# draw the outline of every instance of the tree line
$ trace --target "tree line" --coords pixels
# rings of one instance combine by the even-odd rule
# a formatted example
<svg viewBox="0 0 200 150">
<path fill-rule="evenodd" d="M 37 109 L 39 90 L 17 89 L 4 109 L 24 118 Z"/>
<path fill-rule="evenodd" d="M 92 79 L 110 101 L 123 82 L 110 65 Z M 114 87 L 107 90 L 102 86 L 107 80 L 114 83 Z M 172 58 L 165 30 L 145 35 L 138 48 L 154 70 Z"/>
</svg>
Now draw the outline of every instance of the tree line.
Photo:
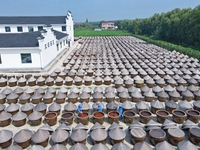
<svg viewBox="0 0 200 150">
<path fill-rule="evenodd" d="M 164 13 L 158 14 L 154 14 L 152 17 L 144 19 L 138 19 L 130 20 L 116 21 L 116 24 L 120 30 L 127 30 L 127 31 L 137 35 L 144 35 L 152 37 L 152 38 L 166 41 L 184 46 L 189 47 L 196 49 L 200 49 L 200 5 L 199 5 L 193 9 L 189 8 L 181 9 L 177 8 L 171 11 Z"/>
</svg>

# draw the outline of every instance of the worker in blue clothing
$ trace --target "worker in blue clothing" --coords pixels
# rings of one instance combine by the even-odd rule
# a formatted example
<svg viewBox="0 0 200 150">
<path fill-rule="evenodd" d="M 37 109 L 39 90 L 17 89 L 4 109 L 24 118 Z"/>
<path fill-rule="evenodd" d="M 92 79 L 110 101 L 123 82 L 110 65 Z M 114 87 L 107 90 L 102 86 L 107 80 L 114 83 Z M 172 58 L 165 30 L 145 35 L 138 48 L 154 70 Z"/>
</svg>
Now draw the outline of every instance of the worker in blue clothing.
<svg viewBox="0 0 200 150">
<path fill-rule="evenodd" d="M 83 113 L 82 112 L 82 106 L 80 104 L 77 109 L 77 114 Z"/>
<path fill-rule="evenodd" d="M 120 120 L 122 120 L 123 116 L 122 117 L 123 112 L 123 108 L 121 103 L 119 101 L 118 103 L 118 108 L 117 109 L 120 115 Z"/>
<path fill-rule="evenodd" d="M 101 103 L 99 102 L 97 102 L 98 108 L 97 106 L 97 111 L 100 112 L 102 112 L 103 107 Z"/>
</svg>

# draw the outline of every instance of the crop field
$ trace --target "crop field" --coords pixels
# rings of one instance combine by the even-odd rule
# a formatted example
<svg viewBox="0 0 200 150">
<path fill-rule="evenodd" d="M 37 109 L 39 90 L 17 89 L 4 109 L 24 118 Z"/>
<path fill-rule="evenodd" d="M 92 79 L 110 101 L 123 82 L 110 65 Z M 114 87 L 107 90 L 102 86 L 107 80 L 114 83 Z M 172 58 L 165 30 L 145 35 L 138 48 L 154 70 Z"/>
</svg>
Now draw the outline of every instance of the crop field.
<svg viewBox="0 0 200 150">
<path fill-rule="evenodd" d="M 127 32 L 126 31 L 116 30 L 104 30 L 100 31 L 88 30 L 75 30 L 74 33 L 76 37 L 79 36 L 127 36 L 132 34 Z"/>
</svg>

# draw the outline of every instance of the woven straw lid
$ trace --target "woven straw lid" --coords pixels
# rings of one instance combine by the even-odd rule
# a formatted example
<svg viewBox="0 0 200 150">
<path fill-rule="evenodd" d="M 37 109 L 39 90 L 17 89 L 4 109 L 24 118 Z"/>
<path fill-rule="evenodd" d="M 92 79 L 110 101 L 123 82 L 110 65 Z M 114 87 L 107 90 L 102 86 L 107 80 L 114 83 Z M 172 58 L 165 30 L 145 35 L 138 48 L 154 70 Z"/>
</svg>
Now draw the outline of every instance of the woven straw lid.
<svg viewBox="0 0 200 150">
<path fill-rule="evenodd" d="M 0 100 L 4 99 L 5 97 L 6 99 L 6 95 L 2 93 L 0 93 Z"/>
<path fill-rule="evenodd" d="M 43 126 L 38 129 L 40 130 L 45 130 L 50 132 L 54 132 L 54 130 L 47 124 L 43 125 Z"/>
<path fill-rule="evenodd" d="M 141 128 L 139 127 L 137 128 L 136 126 L 134 129 L 133 127 L 130 131 L 131 135 L 138 138 L 141 138 L 146 136 L 146 132 Z"/>
<path fill-rule="evenodd" d="M 157 122 L 151 119 L 145 126 L 145 127 L 154 126 L 160 126 L 162 125 Z"/>
<path fill-rule="evenodd" d="M 17 104 L 12 103 L 7 107 L 6 108 L 7 113 L 8 112 L 12 112 L 17 110 L 21 107 Z"/>
<path fill-rule="evenodd" d="M 174 97 L 178 97 L 179 99 L 180 95 L 175 89 L 174 91 L 170 91 L 169 94 L 170 96 Z"/>
<path fill-rule="evenodd" d="M 136 143 L 133 148 L 133 150 L 153 150 L 153 148 L 151 148 L 151 146 L 145 142 L 138 142 L 140 143 Z"/>
<path fill-rule="evenodd" d="M 143 127 L 139 122 L 135 121 L 133 123 L 129 125 L 128 130 L 129 128 L 129 131 L 134 128 L 139 128 L 143 129 Z"/>
<path fill-rule="evenodd" d="M 4 111 L 3 110 L 0 114 L 0 121 L 4 121 L 9 119 L 13 116 L 11 114 Z"/>
<path fill-rule="evenodd" d="M 188 90 L 182 92 L 182 96 L 193 97 L 194 97 L 193 93 Z"/>
<path fill-rule="evenodd" d="M 155 108 L 161 108 L 161 110 L 164 106 L 163 103 L 162 103 L 158 100 L 153 100 L 155 101 L 151 102 L 151 106 Z"/>
<path fill-rule="evenodd" d="M 176 123 L 170 120 L 166 119 L 165 120 L 162 126 L 163 127 L 171 125 L 171 126 L 176 125 Z"/>
<path fill-rule="evenodd" d="M 0 111 L 3 111 L 5 109 L 5 105 L 1 104 L 0 105 Z"/>
<path fill-rule="evenodd" d="M 118 104 L 117 104 L 113 101 L 109 102 L 107 105 L 106 103 L 106 108 L 111 109 L 117 109 L 118 108 Z"/>
<path fill-rule="evenodd" d="M 71 127 L 66 125 L 67 124 L 63 123 L 58 127 L 57 126 L 56 130 L 62 130 L 71 131 Z"/>
<path fill-rule="evenodd" d="M 51 77 L 49 77 L 44 81 L 48 83 L 49 82 L 53 82 L 55 80 Z"/>
<path fill-rule="evenodd" d="M 85 145 L 80 143 L 76 143 L 76 144 L 72 146 L 69 150 L 88 150 L 88 149 Z"/>
<path fill-rule="evenodd" d="M 41 143 L 48 139 L 50 134 L 48 131 L 44 130 L 38 130 L 38 131 L 34 133 L 31 139 L 34 143 Z"/>
<path fill-rule="evenodd" d="M 40 76 L 37 80 L 37 82 L 44 82 L 45 80 L 46 79 Z"/>
<path fill-rule="evenodd" d="M 106 94 L 105 92 L 105 97 L 108 98 L 115 98 L 116 94 L 115 96 L 115 93 L 111 92 L 107 92 Z"/>
<path fill-rule="evenodd" d="M 142 94 L 137 90 L 131 93 L 131 97 L 136 98 L 142 98 Z"/>
<path fill-rule="evenodd" d="M 133 108 L 133 104 L 129 101 L 126 101 L 122 103 L 122 107 L 125 109 L 132 109 Z"/>
<path fill-rule="evenodd" d="M 96 144 L 93 146 L 92 147 L 90 150 L 110 150 L 107 146 L 101 143 L 97 144 Z"/>
<path fill-rule="evenodd" d="M 124 139 L 126 135 L 125 131 L 117 127 L 118 128 L 115 128 L 109 131 L 109 137 L 114 140 L 120 140 Z"/>
<path fill-rule="evenodd" d="M 17 79 L 12 77 L 13 78 L 11 78 L 7 81 L 10 83 L 17 82 Z"/>
<path fill-rule="evenodd" d="M 168 94 L 164 91 L 161 91 L 157 93 L 158 96 L 164 98 L 169 98 Z"/>
<path fill-rule="evenodd" d="M 80 91 L 77 87 L 73 87 L 70 91 L 70 93 L 73 92 L 77 94 L 78 93 L 80 93 Z"/>
<path fill-rule="evenodd" d="M 38 120 L 43 117 L 43 114 L 42 113 L 37 111 L 33 111 L 28 117 L 29 120 Z"/>
<path fill-rule="evenodd" d="M 12 91 L 10 88 L 6 88 L 0 93 L 6 94 L 4 95 L 8 95 L 13 92 Z"/>
<path fill-rule="evenodd" d="M 102 87 L 101 87 L 98 86 L 94 88 L 93 92 L 99 92 L 103 93 L 103 91 Z"/>
<path fill-rule="evenodd" d="M 2 77 L 0 79 L 0 83 L 8 82 L 6 81 L 8 80 Z"/>
<path fill-rule="evenodd" d="M 18 98 L 18 95 L 15 93 L 14 92 L 10 93 L 6 98 L 9 99 L 7 100 L 14 99 Z"/>
<path fill-rule="evenodd" d="M 82 90 L 82 92 L 91 93 L 92 92 L 91 88 L 87 87 L 84 87 Z"/>
<path fill-rule="evenodd" d="M 12 131 L 6 130 L 1 130 L 0 133 L 0 143 L 4 143 L 8 141 L 12 138 L 13 134 Z"/>
<path fill-rule="evenodd" d="M 28 80 L 28 82 L 35 82 L 37 80 L 33 77 L 30 77 Z"/>
<path fill-rule="evenodd" d="M 124 87 L 122 86 L 121 86 L 117 88 L 117 92 L 120 93 L 128 90 Z"/>
<path fill-rule="evenodd" d="M 45 103 L 41 102 L 37 104 L 34 108 L 34 110 L 38 111 L 42 111 L 46 109 L 47 107 L 47 105 Z"/>
<path fill-rule="evenodd" d="M 180 138 L 185 136 L 185 134 L 181 129 L 177 128 L 171 128 L 169 129 L 168 130 L 168 134 L 169 134 L 174 137 L 179 137 Z"/>
<path fill-rule="evenodd" d="M 27 129 L 23 129 L 21 130 L 17 133 L 16 133 L 14 137 L 14 141 L 18 143 L 22 143 L 27 141 L 30 140 L 33 134 L 32 131 L 31 131 Z"/>
<path fill-rule="evenodd" d="M 51 93 L 47 92 L 44 96 L 43 94 L 43 99 L 49 99 L 54 98 L 54 95 Z"/>
<path fill-rule="evenodd" d="M 8 147 L 7 146 L 6 150 L 22 150 L 21 146 L 16 145 L 12 145 Z"/>
<path fill-rule="evenodd" d="M 86 99 L 90 98 L 90 94 L 86 93 L 87 92 L 82 92 L 80 95 L 81 100 L 82 99 Z"/>
<path fill-rule="evenodd" d="M 43 146 L 38 145 L 34 145 L 29 148 L 27 149 L 30 150 L 45 150 Z"/>
<path fill-rule="evenodd" d="M 103 94 L 100 92 L 96 92 L 95 93 L 94 92 L 92 96 L 94 97 L 92 98 L 103 98 Z"/>
<path fill-rule="evenodd" d="M 39 87 L 36 91 L 37 93 L 44 94 L 45 92 L 45 90 L 43 88 Z"/>
<path fill-rule="evenodd" d="M 150 90 L 149 90 L 145 92 L 144 95 L 144 96 L 149 97 L 155 97 L 155 94 Z"/>
<path fill-rule="evenodd" d="M 77 106 L 71 102 L 70 102 L 64 106 L 64 110 L 69 111 L 73 111 L 77 109 Z"/>
<path fill-rule="evenodd" d="M 36 90 L 30 87 L 28 87 L 24 92 L 28 94 L 36 92 L 34 91 Z"/>
<path fill-rule="evenodd" d="M 23 94 L 19 96 L 19 100 L 23 100 L 21 101 L 25 100 L 30 99 L 31 96 L 29 94 L 25 93 L 23 93 Z"/>
<path fill-rule="evenodd" d="M 105 88 L 105 92 L 107 93 L 108 92 L 113 92 L 114 94 L 115 90 L 112 86 L 109 86 Z"/>
<path fill-rule="evenodd" d="M 121 143 L 117 143 L 112 146 L 111 150 L 131 150 L 131 149 L 127 144 L 120 142 Z"/>
<path fill-rule="evenodd" d="M 61 109 L 61 105 L 55 102 L 48 107 L 48 108 L 50 112 L 53 111 L 54 112 L 55 111 L 59 111 Z"/>
<path fill-rule="evenodd" d="M 71 135 L 71 139 L 76 142 L 80 142 L 86 139 L 88 135 L 88 134 L 85 130 L 79 129 L 75 130 L 73 130 Z"/>
<path fill-rule="evenodd" d="M 63 78 L 62 78 L 58 76 L 55 81 L 56 82 L 63 82 Z"/>
<path fill-rule="evenodd" d="M 81 123 L 80 123 L 74 128 L 72 129 L 75 130 L 79 130 L 77 129 L 86 130 L 87 132 L 88 129 L 89 128 L 85 126 Z"/>
<path fill-rule="evenodd" d="M 101 141 L 106 139 L 107 137 L 107 133 L 104 129 L 98 128 L 94 130 L 91 132 L 91 138 L 95 141 Z"/>
<path fill-rule="evenodd" d="M 34 107 L 35 106 L 31 103 L 27 103 L 21 107 L 21 111 L 28 111 L 33 109 Z"/>
<path fill-rule="evenodd" d="M 195 146 L 197 145 L 195 145 L 188 140 L 187 141 L 179 142 L 177 147 L 178 149 L 179 150 L 197 150 L 199 149 Z"/>
<path fill-rule="evenodd" d="M 171 108 L 177 108 L 178 106 L 178 104 L 172 100 L 168 100 L 170 101 L 166 101 L 165 104 L 167 106 Z"/>
<path fill-rule="evenodd" d="M 120 98 L 129 98 L 129 96 L 128 92 L 124 91 L 122 92 L 120 92 L 119 95 Z"/>
<path fill-rule="evenodd" d="M 162 88 L 161 87 L 157 85 L 158 86 L 154 86 L 152 89 L 154 93 L 155 91 L 157 93 L 162 91 Z"/>
<path fill-rule="evenodd" d="M 148 109 L 149 108 L 148 104 L 143 101 L 138 102 L 140 103 L 136 103 L 136 105 L 135 105 L 137 109 L 140 109 L 138 110 L 143 109 Z"/>
<path fill-rule="evenodd" d="M 184 101 L 180 101 L 178 104 L 178 105 L 180 109 L 186 111 L 184 110 L 192 109 L 192 107 L 193 107 L 191 103 L 190 103 L 186 100 L 182 100 Z"/>
<path fill-rule="evenodd" d="M 155 150 L 164 150 L 162 149 L 169 150 L 175 150 L 175 148 L 170 144 L 166 141 L 162 141 L 164 142 L 161 142 L 157 144 L 156 144 L 155 148 L 157 149 Z"/>
<path fill-rule="evenodd" d="M 71 99 L 75 98 L 78 98 L 78 94 L 77 94 L 74 92 L 70 92 L 70 95 L 69 93 L 68 98 L 73 98 Z"/>
<path fill-rule="evenodd" d="M 24 91 L 22 88 L 18 87 L 13 91 L 17 94 L 19 93 L 23 93 Z"/>
<path fill-rule="evenodd" d="M 83 102 L 80 104 L 78 105 L 82 106 L 82 110 L 86 110 L 90 109 L 90 105 L 84 101 L 85 102 Z"/>
<path fill-rule="evenodd" d="M 12 120 L 15 121 L 19 121 L 25 119 L 26 119 L 27 115 L 27 114 L 24 113 L 19 111 L 20 112 L 18 112 L 14 115 L 12 116 Z"/>
<path fill-rule="evenodd" d="M 64 141 L 68 139 L 69 135 L 69 134 L 66 130 L 60 129 L 56 130 L 52 135 L 52 137 L 51 137 L 53 142 L 55 143 L 59 143 Z"/>
<path fill-rule="evenodd" d="M 144 85 L 144 86 L 140 88 L 142 92 L 146 92 L 150 90 L 150 88 L 146 85 Z"/>
<path fill-rule="evenodd" d="M 59 92 L 55 97 L 57 98 L 55 99 L 63 99 L 67 97 L 67 95 L 63 93 Z"/>
<path fill-rule="evenodd" d="M 53 146 L 48 150 L 67 150 L 66 146 L 65 146 L 62 144 L 57 144 Z"/>
<path fill-rule="evenodd" d="M 96 129 L 104 129 L 105 130 L 106 129 L 105 126 L 102 125 L 97 122 L 92 126 L 93 127 L 89 130 L 92 131 Z"/>
<path fill-rule="evenodd" d="M 67 88 L 63 87 L 61 87 L 59 91 L 61 93 L 67 93 L 68 92 Z"/>
</svg>

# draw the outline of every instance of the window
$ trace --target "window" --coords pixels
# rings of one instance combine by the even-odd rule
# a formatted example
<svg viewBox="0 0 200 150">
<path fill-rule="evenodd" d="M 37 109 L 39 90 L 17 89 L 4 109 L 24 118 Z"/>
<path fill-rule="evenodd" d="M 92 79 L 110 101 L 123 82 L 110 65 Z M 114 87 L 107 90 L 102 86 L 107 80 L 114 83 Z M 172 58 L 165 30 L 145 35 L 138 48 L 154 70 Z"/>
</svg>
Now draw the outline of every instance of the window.
<svg viewBox="0 0 200 150">
<path fill-rule="evenodd" d="M 2 64 L 1 55 L 0 53 L 0 64 Z"/>
<path fill-rule="evenodd" d="M 57 44 L 57 51 L 59 51 L 59 44 Z"/>
<path fill-rule="evenodd" d="M 65 41 L 63 41 L 63 45 L 65 46 Z"/>
<path fill-rule="evenodd" d="M 34 31 L 33 26 L 28 26 L 28 30 L 29 32 L 33 32 Z"/>
<path fill-rule="evenodd" d="M 8 26 L 5 27 L 5 32 L 11 32 L 11 28 Z"/>
<path fill-rule="evenodd" d="M 23 32 L 23 28 L 20 26 L 18 26 L 17 29 L 18 32 Z"/>
<path fill-rule="evenodd" d="M 43 30 L 43 26 L 38 26 L 38 31 L 39 31 Z"/>
<path fill-rule="evenodd" d="M 62 31 L 66 31 L 66 26 L 62 26 Z"/>
<path fill-rule="evenodd" d="M 24 63 L 32 63 L 31 54 L 32 53 L 24 53 L 22 54 L 21 55 L 21 62 Z"/>
<path fill-rule="evenodd" d="M 62 48 L 62 42 L 60 42 L 60 48 Z"/>
</svg>

